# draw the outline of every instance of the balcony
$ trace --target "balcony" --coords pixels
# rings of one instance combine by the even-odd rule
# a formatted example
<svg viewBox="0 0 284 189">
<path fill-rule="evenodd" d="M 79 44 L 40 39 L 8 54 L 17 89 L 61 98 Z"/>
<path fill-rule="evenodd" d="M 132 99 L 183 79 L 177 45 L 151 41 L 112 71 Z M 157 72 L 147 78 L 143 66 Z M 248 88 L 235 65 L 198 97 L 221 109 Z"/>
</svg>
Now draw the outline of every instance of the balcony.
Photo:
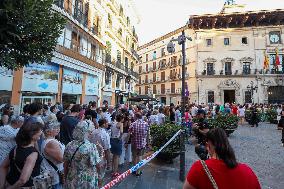
<svg viewBox="0 0 284 189">
<path fill-rule="evenodd" d="M 232 75 L 232 71 L 230 70 L 225 70 L 225 75 Z"/>
<path fill-rule="evenodd" d="M 167 66 L 166 59 L 164 59 L 160 61 L 159 63 L 160 67 L 159 65 L 160 70 L 163 70 L 167 68 Z"/>
<path fill-rule="evenodd" d="M 56 46 L 56 51 L 71 58 L 73 58 L 87 64 L 95 67 L 102 70 L 105 70 L 105 66 L 96 62 L 96 61 L 88 57 L 83 55 L 77 50 L 80 50 L 76 47 L 72 48 L 67 48 L 63 46 L 59 45 Z"/>
<path fill-rule="evenodd" d="M 243 73 L 243 75 L 247 75 L 251 74 L 251 70 L 249 69 L 243 69 L 242 75 Z"/>
<path fill-rule="evenodd" d="M 116 15 L 119 14 L 119 10 L 120 8 L 116 1 L 117 0 L 107 0 L 106 3 L 106 4 Z"/>
</svg>

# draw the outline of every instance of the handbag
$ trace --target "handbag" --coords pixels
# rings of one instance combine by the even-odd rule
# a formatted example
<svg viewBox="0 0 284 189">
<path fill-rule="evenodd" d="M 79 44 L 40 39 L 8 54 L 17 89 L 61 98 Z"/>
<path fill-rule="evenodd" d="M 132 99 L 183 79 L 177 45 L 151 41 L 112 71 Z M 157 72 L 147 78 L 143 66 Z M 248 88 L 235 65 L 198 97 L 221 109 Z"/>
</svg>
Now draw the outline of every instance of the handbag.
<svg viewBox="0 0 284 189">
<path fill-rule="evenodd" d="M 37 177 L 32 177 L 31 175 L 31 177 L 33 181 L 33 185 L 35 185 L 31 188 L 38 189 L 52 189 L 52 177 L 50 173 L 51 172 L 41 170 L 41 171 L 40 175 L 36 176 Z M 16 168 L 19 172 L 20 174 L 22 171 L 16 164 L 15 158 L 16 156 L 16 148 L 18 147 L 15 147 L 14 152 L 14 156 L 13 158 L 14 164 Z"/>
<path fill-rule="evenodd" d="M 207 165 L 205 161 L 204 160 L 200 160 L 201 163 L 203 168 L 206 173 L 206 174 L 208 177 L 213 186 L 214 189 L 218 189 L 217 183 L 215 181 L 210 171 L 209 170 Z"/>
<path fill-rule="evenodd" d="M 60 184 L 64 184 L 65 183 L 64 180 L 65 182 L 64 177 L 64 172 L 60 171 L 56 165 L 51 161 L 48 159 L 43 155 L 43 156 L 50 166 L 52 166 L 55 171 L 56 171 L 59 177 L 59 182 Z"/>
</svg>

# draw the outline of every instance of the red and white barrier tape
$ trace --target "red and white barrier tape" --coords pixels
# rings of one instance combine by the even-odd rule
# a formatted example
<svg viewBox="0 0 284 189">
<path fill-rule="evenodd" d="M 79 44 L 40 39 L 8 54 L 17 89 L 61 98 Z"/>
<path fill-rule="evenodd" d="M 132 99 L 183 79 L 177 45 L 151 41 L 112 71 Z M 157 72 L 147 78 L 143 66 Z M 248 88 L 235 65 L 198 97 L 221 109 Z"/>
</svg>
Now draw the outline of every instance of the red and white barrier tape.
<svg viewBox="0 0 284 189">
<path fill-rule="evenodd" d="M 133 172 L 137 170 L 148 163 L 149 162 L 153 159 L 166 147 L 180 134 L 181 130 L 179 130 L 172 138 L 157 151 L 151 155 L 141 161 L 137 164 L 126 171 L 113 180 L 111 181 L 107 184 L 100 189 L 109 189 L 115 185 L 123 180 Z"/>
</svg>

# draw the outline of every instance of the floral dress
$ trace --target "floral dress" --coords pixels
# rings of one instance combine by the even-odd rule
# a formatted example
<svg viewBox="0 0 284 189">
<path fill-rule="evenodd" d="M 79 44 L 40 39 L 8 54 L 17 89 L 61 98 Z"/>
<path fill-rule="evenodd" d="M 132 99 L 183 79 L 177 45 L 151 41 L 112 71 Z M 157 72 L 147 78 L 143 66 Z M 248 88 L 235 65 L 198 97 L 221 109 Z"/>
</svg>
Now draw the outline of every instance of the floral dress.
<svg viewBox="0 0 284 189">
<path fill-rule="evenodd" d="M 66 179 L 66 183 L 64 187 L 66 189 L 98 189 L 98 174 L 95 167 L 100 161 L 99 153 L 98 152 L 95 144 L 89 142 L 89 141 L 85 140 L 85 144 L 81 145 L 84 142 L 80 141 L 74 140 L 67 145 L 64 154 L 64 161 L 70 161 L 72 157 L 78 146 L 80 146 L 79 150 L 76 153 L 69 167 L 68 173 Z"/>
</svg>

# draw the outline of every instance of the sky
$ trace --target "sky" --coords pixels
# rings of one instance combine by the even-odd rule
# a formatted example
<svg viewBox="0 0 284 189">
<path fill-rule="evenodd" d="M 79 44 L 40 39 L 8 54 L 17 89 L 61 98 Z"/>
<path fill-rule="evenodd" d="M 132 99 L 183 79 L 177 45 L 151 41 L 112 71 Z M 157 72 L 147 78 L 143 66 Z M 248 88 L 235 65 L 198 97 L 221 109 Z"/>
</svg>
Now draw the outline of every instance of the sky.
<svg viewBox="0 0 284 189">
<path fill-rule="evenodd" d="M 140 22 L 137 27 L 137 31 L 139 39 L 139 45 L 142 45 L 153 40 L 178 28 L 186 24 L 187 20 L 190 15 L 207 14 L 212 13 L 214 14 L 220 12 L 224 4 L 225 0 L 133 0 L 136 6 L 138 13 L 140 17 Z M 284 0 L 236 0 L 236 4 L 246 4 L 245 10 L 257 10 L 284 9 Z"/>
</svg>

